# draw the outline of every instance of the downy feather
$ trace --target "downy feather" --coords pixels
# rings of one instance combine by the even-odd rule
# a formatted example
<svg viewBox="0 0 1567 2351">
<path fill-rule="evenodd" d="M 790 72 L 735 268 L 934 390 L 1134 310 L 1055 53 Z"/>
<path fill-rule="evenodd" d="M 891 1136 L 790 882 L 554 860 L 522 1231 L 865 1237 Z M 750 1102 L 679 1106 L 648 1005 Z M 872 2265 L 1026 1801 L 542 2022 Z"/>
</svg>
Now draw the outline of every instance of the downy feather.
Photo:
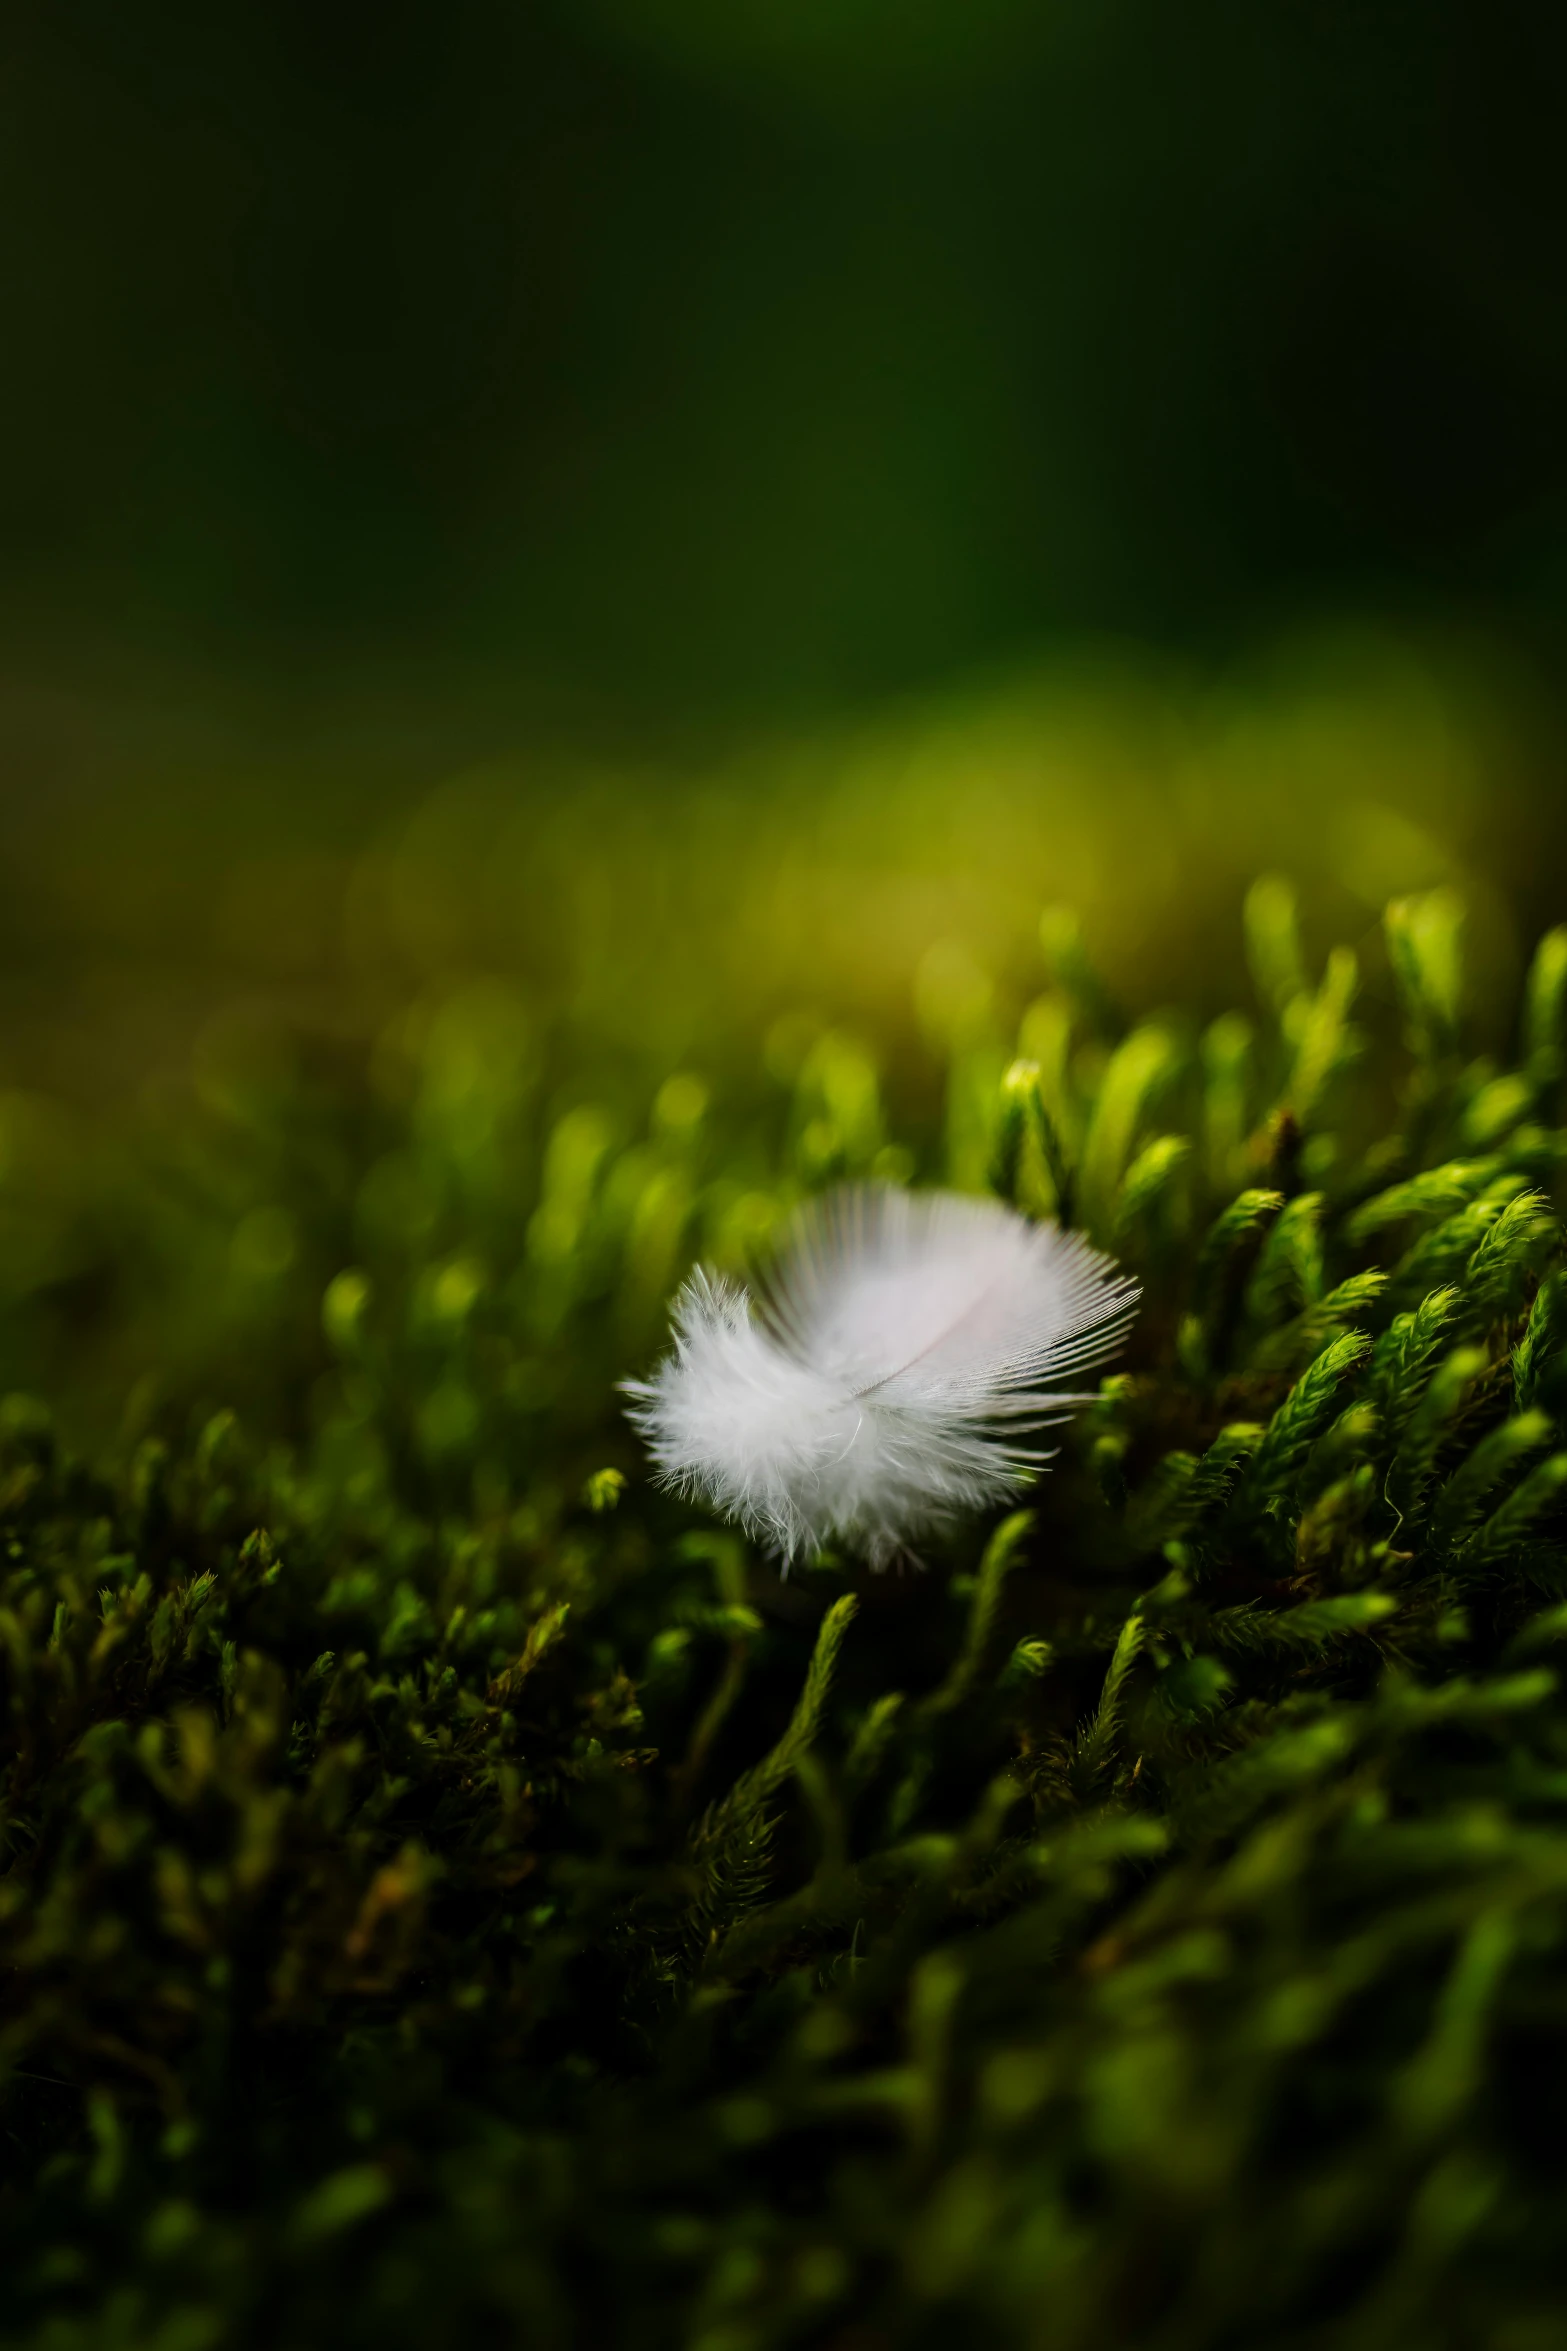
<svg viewBox="0 0 1567 2351">
<path fill-rule="evenodd" d="M 646 1380 L 623 1383 L 662 1482 L 705 1501 L 792 1560 L 837 1539 L 881 1567 L 958 1513 L 997 1504 L 1023 1487 L 1050 1456 L 1019 1440 L 1088 1398 L 1061 1385 L 1099 1362 L 1117 1346 L 1136 1307 L 1138 1286 L 1079 1236 L 1027 1220 L 994 1199 L 861 1186 L 834 1193 L 798 1213 L 778 1262 L 758 1294 L 699 1268 L 679 1291 L 672 1309 L 674 1347 Z"/>
</svg>

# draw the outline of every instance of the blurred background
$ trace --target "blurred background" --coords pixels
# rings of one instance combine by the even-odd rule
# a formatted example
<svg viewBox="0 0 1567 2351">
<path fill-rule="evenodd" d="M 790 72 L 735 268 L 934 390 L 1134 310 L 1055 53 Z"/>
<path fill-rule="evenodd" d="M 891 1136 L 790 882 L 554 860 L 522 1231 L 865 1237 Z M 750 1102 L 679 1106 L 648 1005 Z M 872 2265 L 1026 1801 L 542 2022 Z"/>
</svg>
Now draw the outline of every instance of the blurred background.
<svg viewBox="0 0 1567 2351">
<path fill-rule="evenodd" d="M 5 33 L 0 707 L 13 989 L 64 934 L 77 952 L 305 969 L 336 927 L 338 868 L 428 794 L 483 768 L 493 799 L 554 819 L 590 777 L 595 816 L 567 865 L 642 868 L 643 834 L 673 802 L 745 890 L 783 842 L 818 869 L 914 863 L 1102 901 L 1107 929 L 1206 935 L 1216 795 L 1243 848 L 1419 885 L 1447 857 L 1538 893 L 1537 827 L 1558 797 L 1558 651 L 1567 596 L 1567 196 L 1558 135 L 1567 35 L 1527 0 L 1324 0 L 1263 10 L 1202 0 L 1174 15 L 1146 0 L 545 0 L 135 7 L 20 0 Z M 1375 846 L 1324 840 L 1321 806 L 1371 795 Z M 932 910 L 908 899 L 874 955 L 909 957 Z"/>
<path fill-rule="evenodd" d="M 157 1126 L 268 1026 L 374 1051 L 465 989 L 492 987 L 553 1042 L 542 1100 L 557 1119 L 588 1095 L 800 1064 L 835 1023 L 903 1079 L 911 1128 L 934 1097 L 931 1056 L 958 1035 L 1007 1035 L 1042 984 L 1039 909 L 1067 901 L 1123 1004 L 1214 1012 L 1242 986 L 1241 897 L 1265 867 L 1298 878 L 1312 953 L 1348 938 L 1378 992 L 1377 911 L 1391 892 L 1462 886 L 1482 1045 L 1499 1025 L 1530 938 L 1561 912 L 1567 527 L 1567 192 L 1560 135 L 1567 33 L 1530 0 L 1189 0 L 573 0 L 110 6 L 103 0 L 16 0 L 2 38 L 0 649 L 0 1185 L 28 1183 L 12 1285 L 62 1278 L 42 1208 L 121 1118 Z M 94 1144 L 50 1142 L 60 1119 L 87 1119 Z"/>
</svg>

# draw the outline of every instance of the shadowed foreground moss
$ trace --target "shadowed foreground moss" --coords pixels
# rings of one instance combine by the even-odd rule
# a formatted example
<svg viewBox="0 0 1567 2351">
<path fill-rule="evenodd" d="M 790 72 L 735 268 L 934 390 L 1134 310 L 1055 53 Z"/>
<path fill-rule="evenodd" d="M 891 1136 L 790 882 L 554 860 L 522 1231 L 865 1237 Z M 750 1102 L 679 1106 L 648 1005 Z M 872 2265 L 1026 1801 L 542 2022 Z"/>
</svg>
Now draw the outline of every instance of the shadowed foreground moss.
<svg viewBox="0 0 1567 2351">
<path fill-rule="evenodd" d="M 5 1709 L 3 2340 L 53 2347 L 493 2343 L 769 2351 L 775 2346 L 1473 2346 L 1546 2351 L 1567 2321 L 1567 1702 L 1567 1296 L 1556 1213 L 1567 932 L 1540 946 L 1510 1068 L 1464 1058 L 1457 909 L 1439 896 L 1388 911 L 1401 1040 L 1356 1032 L 1354 957 L 1307 977 L 1286 890 L 1260 884 L 1248 906 L 1262 1017 L 1121 1031 L 1062 920 L 1045 927 L 1053 978 L 1000 1085 L 983 1045 L 955 1054 L 946 1147 L 955 1174 L 1081 1222 L 1143 1272 L 1149 1293 L 1133 1349 L 1024 1511 L 900 1577 L 828 1559 L 788 1584 L 731 1536 L 648 1491 L 611 1385 L 656 1344 L 661 1297 L 693 1248 L 740 1260 L 801 1183 L 904 1171 L 864 1049 L 828 1034 L 794 1053 L 792 1094 L 713 1106 L 695 1076 L 634 1072 L 540 1114 L 542 1044 L 504 994 L 480 988 L 409 1015 L 367 1057 L 246 1033 L 151 1137 L 37 1144 L 42 1111 L 21 1111 L 1 1240 L 13 1366 L 44 1365 L 65 1427 L 141 1372 L 122 1436 L 77 1460 L 40 1405 L 13 1399 L 0 1430 L 0 1653 Z"/>
</svg>

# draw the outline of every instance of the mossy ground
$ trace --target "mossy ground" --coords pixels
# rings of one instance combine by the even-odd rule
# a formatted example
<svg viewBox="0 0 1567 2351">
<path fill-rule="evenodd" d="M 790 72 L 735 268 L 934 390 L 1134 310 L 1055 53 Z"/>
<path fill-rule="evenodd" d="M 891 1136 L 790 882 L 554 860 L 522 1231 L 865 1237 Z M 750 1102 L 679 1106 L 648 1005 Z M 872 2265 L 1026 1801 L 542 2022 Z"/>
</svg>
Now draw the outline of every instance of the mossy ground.
<svg viewBox="0 0 1567 2351">
<path fill-rule="evenodd" d="M 0 1657 L 5 1707 L 3 2340 L 48 2350 L 484 2342 L 751 2351 L 972 2343 L 1181 2351 L 1557 2344 L 1567 2317 L 1560 2106 L 1567 2085 L 1566 1302 L 1558 1222 L 1567 933 L 1541 945 L 1507 1063 L 1465 1056 L 1458 909 L 1440 895 L 1388 911 L 1397 1021 L 1355 1029 L 1356 958 L 1305 971 L 1286 890 L 1263 884 L 1248 902 L 1260 1010 L 1207 1025 L 1121 1023 L 1060 920 L 1045 928 L 1053 975 L 1001 1085 L 989 1048 L 954 1049 L 945 1140 L 889 1135 L 870 1057 L 841 1035 L 774 1039 L 775 1080 L 713 1096 L 693 1075 L 625 1066 L 541 1116 L 542 1042 L 504 988 L 471 986 L 394 1023 L 366 1055 L 276 1026 L 224 1031 L 189 1102 L 109 1147 L 13 1105 L 3 1232 L 8 1375 L 48 1399 L 10 1402 L 0 1432 Z M 881 1580 L 829 1558 L 787 1582 L 728 1531 L 653 1493 L 616 1407 L 614 1378 L 649 1358 L 670 1283 L 694 1250 L 741 1264 L 798 1188 L 864 1173 L 979 1183 L 1088 1225 L 1147 1281 L 1134 1347 L 1023 1512 Z"/>
</svg>

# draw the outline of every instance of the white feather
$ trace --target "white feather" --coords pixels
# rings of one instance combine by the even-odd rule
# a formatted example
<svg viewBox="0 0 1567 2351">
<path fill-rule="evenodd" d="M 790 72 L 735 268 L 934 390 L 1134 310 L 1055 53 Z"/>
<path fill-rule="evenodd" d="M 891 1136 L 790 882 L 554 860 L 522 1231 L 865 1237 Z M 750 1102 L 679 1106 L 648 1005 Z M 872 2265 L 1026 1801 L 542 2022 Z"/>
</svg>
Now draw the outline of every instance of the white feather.
<svg viewBox="0 0 1567 2351">
<path fill-rule="evenodd" d="M 645 1437 L 663 1483 L 701 1498 L 791 1559 L 837 1538 L 881 1566 L 958 1512 L 990 1506 L 1018 1492 L 1049 1457 L 1017 1440 L 1086 1398 L 1058 1385 L 1103 1359 L 1119 1343 L 1137 1303 L 1138 1286 L 1078 1236 L 1027 1220 L 993 1199 L 865 1187 L 843 1191 L 799 1213 L 781 1259 L 756 1302 L 744 1288 L 698 1270 L 681 1289 L 673 1306 L 674 1347 L 645 1382 L 628 1381 L 629 1415 Z"/>
</svg>

